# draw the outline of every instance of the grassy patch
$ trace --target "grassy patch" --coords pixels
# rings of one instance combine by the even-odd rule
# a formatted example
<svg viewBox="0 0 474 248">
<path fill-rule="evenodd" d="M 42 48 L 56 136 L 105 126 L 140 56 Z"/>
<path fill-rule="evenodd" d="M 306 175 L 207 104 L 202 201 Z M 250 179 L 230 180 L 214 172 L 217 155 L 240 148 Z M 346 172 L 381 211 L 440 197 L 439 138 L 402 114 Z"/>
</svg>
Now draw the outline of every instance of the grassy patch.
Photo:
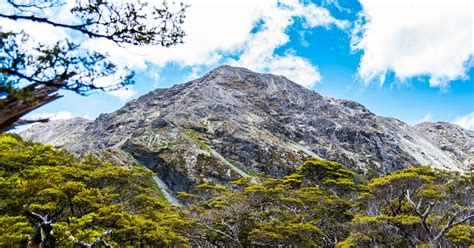
<svg viewBox="0 0 474 248">
<path fill-rule="evenodd" d="M 166 202 L 168 202 L 162 190 L 154 180 L 155 179 L 151 179 L 154 186 L 155 191 L 158 197 L 162 200 Z"/>
<path fill-rule="evenodd" d="M 197 132 L 193 130 L 189 130 L 191 131 L 186 132 L 186 135 L 192 139 L 192 141 L 196 144 L 202 149 L 208 152 L 209 153 L 211 153 L 211 149 L 203 142 L 199 139 L 199 136 Z"/>
</svg>

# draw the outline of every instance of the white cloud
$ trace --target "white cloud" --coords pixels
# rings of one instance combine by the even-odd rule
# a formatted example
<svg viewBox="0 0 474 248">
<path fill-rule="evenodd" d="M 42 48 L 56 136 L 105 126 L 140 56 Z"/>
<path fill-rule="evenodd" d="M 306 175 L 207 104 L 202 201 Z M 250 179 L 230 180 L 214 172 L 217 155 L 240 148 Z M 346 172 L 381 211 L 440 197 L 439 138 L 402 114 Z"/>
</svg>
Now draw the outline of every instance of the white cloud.
<svg viewBox="0 0 474 248">
<path fill-rule="evenodd" d="M 243 44 L 248 37 L 254 25 L 259 20 L 259 10 L 265 9 L 269 6 L 276 4 L 276 0 L 264 0 L 254 1 L 250 0 L 238 1 L 195 0 L 193 1 L 186 1 L 191 5 L 187 10 L 185 22 L 182 28 L 186 31 L 185 43 L 173 47 L 165 48 L 158 46 L 143 46 L 139 47 L 129 46 L 125 50 L 111 42 L 103 40 L 88 40 L 85 46 L 107 52 L 117 61 L 121 63 L 125 63 L 135 69 L 142 69 L 146 66 L 145 61 L 149 61 L 158 66 L 163 66 L 170 62 L 174 62 L 183 66 L 206 65 L 212 65 L 218 63 L 225 53 L 234 52 L 239 46 Z"/>
<path fill-rule="evenodd" d="M 286 1 L 283 6 L 279 5 L 270 6 L 260 13 L 263 23 L 260 31 L 250 35 L 244 45 L 239 59 L 235 60 L 230 60 L 230 63 L 252 69 L 257 71 L 266 72 L 283 75 L 296 82 L 306 87 L 311 87 L 322 79 L 317 68 L 305 59 L 296 55 L 290 51 L 282 55 L 276 55 L 275 50 L 288 42 L 290 38 L 286 32 L 288 28 L 294 23 L 295 18 L 299 18 L 305 28 L 313 28 L 317 26 L 321 26 L 328 28 L 332 25 L 342 28 L 346 28 L 349 24 L 345 21 L 338 20 L 332 17 L 326 9 L 319 7 L 314 4 L 309 4 L 305 5 L 297 1 Z"/>
<path fill-rule="evenodd" d="M 29 35 L 33 38 L 35 42 L 40 42 L 41 44 L 45 44 L 50 45 L 69 37 L 66 29 L 57 28 L 50 25 L 36 22 L 26 21 L 19 20 L 15 21 L 3 18 L 0 18 L 0 31 L 13 31 L 17 32 L 22 31 Z M 3 0 L 0 4 L 0 9 L 3 13 L 7 14 L 14 13 L 15 9 L 10 4 Z M 45 14 L 48 16 L 51 16 L 50 12 Z M 61 13 L 68 13 L 70 12 L 61 11 Z M 55 15 L 58 16 L 57 12 Z M 31 45 L 35 43 L 31 43 Z"/>
<path fill-rule="evenodd" d="M 388 71 L 393 71 L 399 79 L 404 80 L 409 77 L 422 76 L 430 76 L 430 86 L 444 87 L 448 85 L 450 80 L 463 79 L 468 77 L 467 73 L 472 64 L 469 60 L 474 52 L 473 23 L 473 2 L 468 0 L 401 0 L 397 1 L 389 0 L 360 0 L 364 10 L 361 15 L 367 21 L 355 27 L 351 45 L 353 50 L 362 50 L 363 54 L 359 67 L 359 75 L 367 82 L 380 79 L 382 84 Z"/>
<path fill-rule="evenodd" d="M 283 56 L 273 55 L 263 58 L 258 59 L 257 57 L 253 62 L 253 64 L 242 64 L 245 66 L 252 69 L 259 71 L 269 72 L 278 75 L 282 75 L 297 83 L 309 88 L 313 86 L 315 83 L 320 82 L 321 78 L 318 68 L 305 59 L 301 57 L 289 54 Z M 238 61 L 235 63 L 238 64 L 242 62 Z"/>
<path fill-rule="evenodd" d="M 124 68 L 119 68 L 116 73 L 106 77 L 102 77 L 95 80 L 94 84 L 99 87 L 105 87 L 103 88 L 112 87 L 112 90 L 107 91 L 107 94 L 109 94 L 118 98 L 122 101 L 128 100 L 136 94 L 135 90 L 132 86 L 128 85 L 128 86 L 122 88 L 114 89 L 114 84 L 121 81 L 121 79 L 125 77 L 128 73 Z M 156 71 L 153 71 L 151 75 L 152 78 L 156 80 L 159 76 Z M 158 81 L 153 84 L 159 83 Z"/>
<path fill-rule="evenodd" d="M 71 113 L 67 111 L 59 111 L 61 112 L 57 112 L 51 117 L 49 118 L 52 120 L 58 120 L 69 119 L 73 117 Z"/>
<path fill-rule="evenodd" d="M 431 113 L 427 113 L 423 118 L 421 122 L 428 122 L 432 121 Z"/>
<path fill-rule="evenodd" d="M 73 116 L 70 112 L 66 111 L 57 111 L 59 112 L 49 113 L 43 113 L 45 112 L 36 113 L 29 115 L 25 118 L 34 120 L 37 119 L 41 119 L 48 118 L 51 120 L 60 120 L 69 119 L 73 118 Z"/>
<path fill-rule="evenodd" d="M 145 60 L 160 67 L 170 62 L 192 67 L 192 72 L 187 76 L 192 77 L 200 75 L 200 68 L 216 66 L 217 64 L 226 63 L 244 67 L 261 72 L 281 74 L 296 82 L 309 87 L 320 81 L 321 77 L 317 68 L 309 61 L 292 53 L 287 53 L 283 55 L 275 55 L 275 50 L 289 42 L 288 29 L 294 22 L 296 18 L 302 21 L 304 28 L 309 29 L 319 26 L 327 28 L 334 26 L 340 28 L 348 28 L 348 22 L 336 19 L 325 9 L 311 3 L 306 4 L 296 0 L 279 1 L 275 0 L 245 0 L 241 1 L 229 0 L 225 1 L 195 0 L 189 2 L 191 6 L 188 10 L 187 16 L 183 28 L 187 33 L 184 44 L 168 48 L 156 47 L 128 47 L 127 51 L 106 41 L 99 41 L 89 40 L 88 46 L 108 52 L 114 59 L 129 66 L 142 69 L 146 65 Z M 260 26 L 256 33 L 252 31 L 258 23 Z M 228 59 L 231 56 L 238 59 Z"/>
<path fill-rule="evenodd" d="M 464 116 L 456 118 L 452 123 L 456 124 L 464 128 L 474 130 L 474 112 L 472 112 Z"/>
<path fill-rule="evenodd" d="M 153 88 L 157 89 L 160 85 L 160 79 L 161 81 L 160 73 L 159 71 L 155 69 L 151 69 L 149 72 L 150 77 L 153 81 Z"/>
<path fill-rule="evenodd" d="M 183 44 L 167 48 L 156 46 L 127 46 L 121 47 L 114 43 L 103 39 L 89 39 L 82 44 L 86 48 L 96 50 L 110 55 L 110 59 L 116 63 L 134 69 L 145 70 L 150 64 L 159 69 L 169 63 L 173 63 L 194 68 L 213 67 L 222 63 L 229 63 L 250 68 L 257 71 L 281 74 L 309 88 L 322 79 L 317 68 L 310 61 L 290 52 L 280 55 L 276 55 L 275 50 L 289 42 L 288 28 L 293 25 L 296 19 L 300 20 L 304 29 L 308 30 L 318 26 L 329 28 L 333 26 L 339 28 L 347 28 L 349 25 L 347 21 L 335 19 L 328 10 L 314 4 L 301 0 L 186 0 L 192 6 L 188 8 L 183 28 L 187 34 Z M 50 35 L 49 27 L 37 27 L 33 33 L 34 37 L 46 37 L 50 39 L 61 37 L 68 33 L 60 29 L 61 34 Z M 121 90 L 109 93 L 123 99 L 131 97 L 134 91 Z M 58 11 L 64 14 L 52 17 L 56 19 L 72 19 L 68 11 Z M 191 76 L 199 75 L 199 69 L 193 69 Z M 69 7 L 75 0 L 69 0 L 65 8 Z M 20 25 L 20 29 L 30 29 L 25 25 Z M 257 32 L 251 31 L 259 25 Z M 156 1 L 146 0 L 154 4 Z"/>
<path fill-rule="evenodd" d="M 202 77 L 201 68 L 198 66 L 194 66 L 190 69 L 192 70 L 185 76 L 185 80 L 193 80 L 200 77 L 201 75 Z"/>
<path fill-rule="evenodd" d="M 134 96 L 135 96 L 136 92 L 134 88 L 130 87 L 126 87 L 128 88 L 123 88 L 116 90 L 110 91 L 107 93 L 118 98 L 122 101 L 124 101 L 128 100 Z"/>
</svg>

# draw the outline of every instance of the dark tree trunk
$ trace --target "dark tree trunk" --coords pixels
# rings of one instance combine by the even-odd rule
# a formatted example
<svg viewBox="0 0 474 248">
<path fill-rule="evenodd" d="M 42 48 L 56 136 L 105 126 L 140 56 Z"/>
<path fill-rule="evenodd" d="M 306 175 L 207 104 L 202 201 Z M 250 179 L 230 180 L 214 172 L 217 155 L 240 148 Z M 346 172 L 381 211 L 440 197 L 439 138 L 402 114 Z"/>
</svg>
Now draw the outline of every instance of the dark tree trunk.
<svg viewBox="0 0 474 248">
<path fill-rule="evenodd" d="M 49 85 L 39 84 L 32 84 L 19 90 L 17 94 L 12 94 L 3 99 L 0 99 L 0 133 L 3 133 L 15 127 L 15 125 L 19 122 L 21 117 L 34 110 L 44 105 L 61 97 L 57 92 L 64 83 L 60 84 Z"/>
</svg>

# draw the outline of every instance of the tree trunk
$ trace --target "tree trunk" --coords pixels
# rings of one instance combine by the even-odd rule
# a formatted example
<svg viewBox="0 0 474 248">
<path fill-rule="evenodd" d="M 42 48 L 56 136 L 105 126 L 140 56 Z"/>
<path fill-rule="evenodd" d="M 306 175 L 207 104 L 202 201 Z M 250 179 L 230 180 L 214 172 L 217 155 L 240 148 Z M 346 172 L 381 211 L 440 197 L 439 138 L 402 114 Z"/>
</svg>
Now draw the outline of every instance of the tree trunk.
<svg viewBox="0 0 474 248">
<path fill-rule="evenodd" d="M 32 84 L 21 89 L 17 93 L 9 95 L 5 98 L 0 100 L 0 133 L 3 133 L 15 127 L 15 123 L 19 121 L 21 117 L 38 108 L 61 97 L 57 92 L 64 83 L 59 84 L 50 85 L 38 84 Z"/>
</svg>

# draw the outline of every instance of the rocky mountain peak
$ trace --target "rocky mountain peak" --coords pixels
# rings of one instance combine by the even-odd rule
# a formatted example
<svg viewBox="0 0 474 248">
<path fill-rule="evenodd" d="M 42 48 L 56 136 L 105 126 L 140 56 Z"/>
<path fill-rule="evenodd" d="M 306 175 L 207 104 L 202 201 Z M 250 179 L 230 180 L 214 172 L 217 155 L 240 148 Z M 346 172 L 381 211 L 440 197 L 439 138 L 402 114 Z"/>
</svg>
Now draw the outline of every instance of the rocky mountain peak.
<svg viewBox="0 0 474 248">
<path fill-rule="evenodd" d="M 427 165 L 457 170 L 467 169 L 472 166 L 472 144 L 474 137 L 471 131 L 442 124 L 446 134 L 439 134 L 436 124 L 421 124 L 414 127 L 395 119 L 377 116 L 357 102 L 324 97 L 281 76 L 253 72 L 248 69 L 224 65 L 216 68 L 200 78 L 165 89 L 158 89 L 129 102 L 122 108 L 110 114 L 103 114 L 93 121 L 80 121 L 73 125 L 63 122 L 56 122 L 34 127 L 26 132 L 20 133 L 23 137 L 68 148 L 77 153 L 93 152 L 115 163 L 126 165 L 140 163 L 155 171 L 162 183 L 174 191 L 190 190 L 197 183 L 213 181 L 224 182 L 261 172 L 278 177 L 290 172 L 310 157 L 319 157 L 340 162 L 364 173 L 385 173 L 412 166 Z"/>
</svg>

